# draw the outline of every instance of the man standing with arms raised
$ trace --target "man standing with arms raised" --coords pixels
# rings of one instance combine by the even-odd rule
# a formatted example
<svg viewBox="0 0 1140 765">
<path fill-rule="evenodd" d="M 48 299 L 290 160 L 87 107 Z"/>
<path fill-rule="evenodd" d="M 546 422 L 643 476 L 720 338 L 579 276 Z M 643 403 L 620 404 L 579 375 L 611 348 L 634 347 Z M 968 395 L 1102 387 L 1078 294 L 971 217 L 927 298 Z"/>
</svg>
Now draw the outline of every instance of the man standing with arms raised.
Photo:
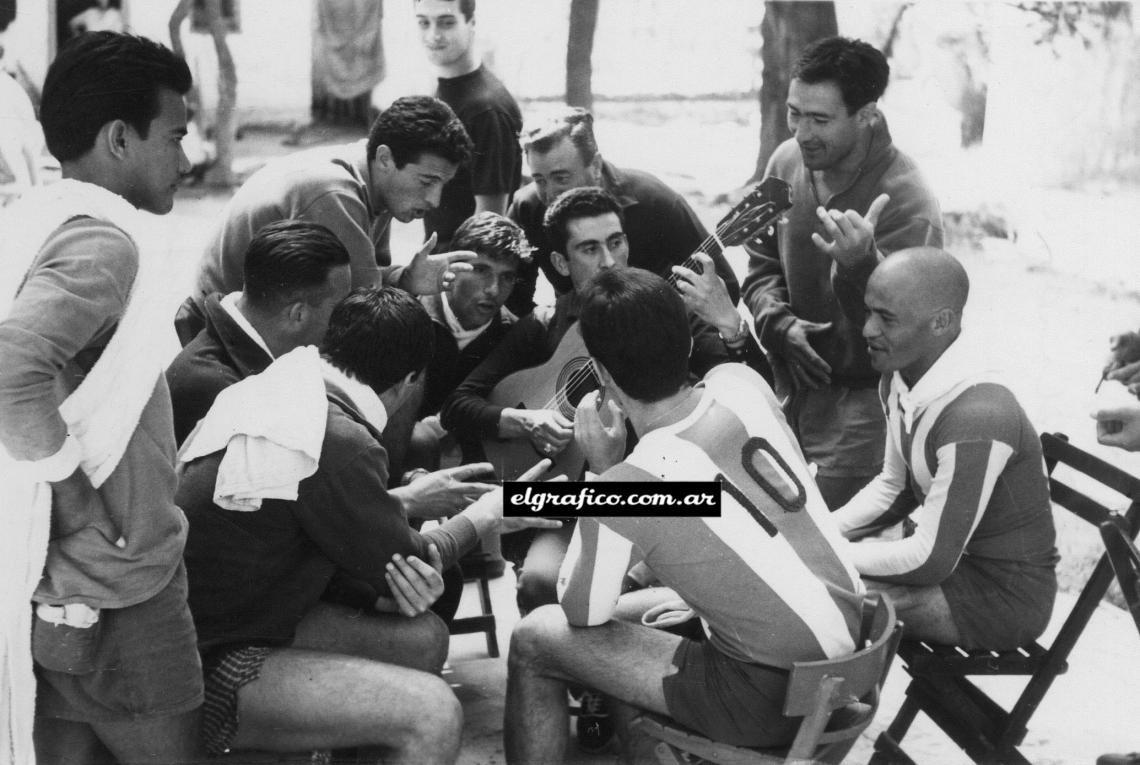
<svg viewBox="0 0 1140 765">
<path fill-rule="evenodd" d="M 447 249 L 457 228 L 472 214 L 487 211 L 504 214 L 513 194 L 520 184 L 522 159 L 518 139 L 522 124 L 521 112 L 515 100 L 500 81 L 483 63 L 475 45 L 475 0 L 415 0 L 415 14 L 422 42 L 439 79 L 436 96 L 453 109 L 473 142 L 473 157 L 444 188 L 439 206 L 424 216 L 426 235 L 436 234 L 439 247 Z"/>
<path fill-rule="evenodd" d="M 883 54 L 863 41 L 834 37 L 818 41 L 805 50 L 794 66 L 787 101 L 787 121 L 793 137 L 776 149 L 765 172 L 791 184 L 793 206 L 774 233 L 744 245 L 751 258 L 743 288 L 744 299 L 754 316 L 760 341 L 772 358 L 777 392 L 808 461 L 817 464 L 816 482 L 831 509 L 840 506 L 880 471 L 883 457 L 884 421 L 876 392 L 879 376 L 872 367 L 861 334 L 864 290 L 871 271 L 884 256 L 907 247 L 943 244 L 940 207 L 911 159 L 895 148 L 877 102 L 887 87 L 890 69 Z"/>
</svg>

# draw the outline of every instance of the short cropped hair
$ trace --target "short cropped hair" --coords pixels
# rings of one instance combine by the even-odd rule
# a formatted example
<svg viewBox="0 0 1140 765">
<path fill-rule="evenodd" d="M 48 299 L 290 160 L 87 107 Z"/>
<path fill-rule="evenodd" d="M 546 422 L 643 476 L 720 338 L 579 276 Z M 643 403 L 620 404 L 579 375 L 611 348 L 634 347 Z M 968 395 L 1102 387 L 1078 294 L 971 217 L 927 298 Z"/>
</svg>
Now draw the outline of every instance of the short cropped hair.
<svg viewBox="0 0 1140 765">
<path fill-rule="evenodd" d="M 474 16 L 476 8 L 476 0 L 458 0 L 459 9 L 466 21 L 470 21 Z M 413 0 L 414 3 L 420 0 Z"/>
<path fill-rule="evenodd" d="M 521 227 L 503 215 L 488 211 L 484 211 L 469 217 L 455 231 L 450 246 L 452 250 L 469 250 L 495 261 L 512 263 L 516 266 L 522 262 L 529 261 L 531 247 Z"/>
<path fill-rule="evenodd" d="M 691 337 L 686 310 L 680 294 L 663 279 L 655 274 L 638 268 L 604 270 L 595 275 L 586 286 L 579 320 L 582 336 L 590 355 L 603 365 L 623 391 L 639 401 L 651 403 L 675 394 L 687 382 Z"/>
<path fill-rule="evenodd" d="M 430 361 L 434 352 L 434 331 L 432 321 L 418 300 L 405 291 L 392 287 L 355 289 L 333 309 L 328 330 L 322 345 L 322 352 L 333 365 L 380 393 L 406 377 L 409 373 L 422 371 Z"/>
<path fill-rule="evenodd" d="M 890 71 L 889 65 L 884 55 L 871 45 L 861 40 L 836 36 L 823 39 L 811 44 L 802 52 L 792 68 L 791 77 L 807 84 L 834 82 L 841 92 L 848 114 L 852 114 L 864 105 L 877 101 L 884 93 L 888 83 Z"/>
<path fill-rule="evenodd" d="M 612 212 L 622 219 L 621 207 L 614 196 L 600 187 L 580 187 L 563 192 L 550 204 L 544 215 L 543 226 L 552 251 L 559 252 L 565 255 L 569 236 L 568 225 L 573 220 L 596 217 Z"/>
<path fill-rule="evenodd" d="M 65 43 L 48 69 L 42 92 L 41 121 L 49 151 L 61 162 L 78 159 L 92 149 L 99 131 L 109 122 L 121 120 L 130 125 L 141 137 L 146 138 L 152 121 L 160 111 L 159 90 L 165 88 L 182 95 L 189 91 L 192 81 L 187 63 L 163 45 L 148 39 L 131 35 L 104 31 L 83 34 Z"/>
<path fill-rule="evenodd" d="M 388 146 L 397 168 L 402 168 L 409 162 L 415 162 L 424 153 L 434 154 L 457 165 L 466 163 L 470 159 L 473 145 L 462 123 L 449 106 L 438 99 L 426 96 L 409 96 L 399 98 L 377 116 L 370 129 L 367 145 L 367 159 L 371 164 L 380 145 Z"/>
<path fill-rule="evenodd" d="M 576 148 L 584 164 L 589 163 L 599 153 L 593 129 L 593 116 L 589 111 L 576 107 L 566 107 L 553 115 L 530 126 L 523 132 L 522 145 L 524 151 L 528 152 L 532 150 L 542 155 L 548 152 L 563 139 L 569 139 Z"/>
<path fill-rule="evenodd" d="M 284 220 L 270 223 L 260 229 L 251 240 L 246 251 L 243 267 L 243 293 L 253 306 L 274 307 L 296 301 L 305 292 L 325 285 L 331 269 L 351 263 L 349 253 L 341 241 L 325 226 L 312 222 L 297 220 Z"/>
</svg>

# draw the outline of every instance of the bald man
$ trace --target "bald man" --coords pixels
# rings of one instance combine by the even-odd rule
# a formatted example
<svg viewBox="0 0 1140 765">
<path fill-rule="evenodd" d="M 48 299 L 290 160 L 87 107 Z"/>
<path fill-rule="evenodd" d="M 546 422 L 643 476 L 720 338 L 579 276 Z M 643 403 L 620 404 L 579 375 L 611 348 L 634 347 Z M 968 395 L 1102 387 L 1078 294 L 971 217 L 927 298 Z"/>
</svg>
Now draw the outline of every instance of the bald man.
<svg viewBox="0 0 1140 765">
<path fill-rule="evenodd" d="M 910 638 L 975 648 L 1010 649 L 1037 638 L 1048 624 L 1056 590 L 1054 529 L 1039 437 L 1013 394 L 978 363 L 979 355 L 962 332 L 962 316 L 969 289 L 967 274 L 955 258 L 939 249 L 925 247 L 902 250 L 877 265 L 866 287 L 863 335 L 874 368 L 884 375 L 878 390 L 888 419 L 883 472 L 834 514 L 850 544 L 854 564 L 871 589 L 890 593 Z M 910 517 L 914 532 L 904 537 L 881 532 Z"/>
</svg>

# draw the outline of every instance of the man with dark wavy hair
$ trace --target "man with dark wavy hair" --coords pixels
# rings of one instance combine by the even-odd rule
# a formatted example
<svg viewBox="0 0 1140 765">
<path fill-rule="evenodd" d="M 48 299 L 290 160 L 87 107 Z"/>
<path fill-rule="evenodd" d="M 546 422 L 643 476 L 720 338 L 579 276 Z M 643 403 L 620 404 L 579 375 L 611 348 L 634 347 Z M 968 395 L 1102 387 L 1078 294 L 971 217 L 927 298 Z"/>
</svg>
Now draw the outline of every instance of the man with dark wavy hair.
<svg viewBox="0 0 1140 765">
<path fill-rule="evenodd" d="M 200 265 L 194 294 L 183 306 L 174 322 L 183 345 L 201 329 L 201 300 L 215 292 L 226 294 L 242 288 L 242 263 L 251 238 L 265 225 L 277 220 L 298 219 L 319 223 L 332 231 L 350 253 L 353 288 L 390 283 L 417 294 L 430 294 L 448 288 L 465 255 L 451 252 L 430 256 L 436 242 L 431 238 L 406 266 L 393 266 L 389 245 L 389 230 L 392 219 L 407 222 L 420 218 L 438 205 L 443 187 L 470 158 L 472 145 L 462 124 L 447 105 L 434 98 L 417 96 L 398 99 L 375 119 L 367 139 L 351 144 L 313 149 L 273 161 L 250 177 L 228 202 L 215 231 L 211 234 Z"/>
<path fill-rule="evenodd" d="M 508 764 L 561 762 L 567 740 L 567 683 L 580 683 L 628 705 L 667 715 L 717 741 L 743 746 L 778 746 L 791 741 L 797 722 L 781 714 L 791 663 L 849 655 L 858 636 L 862 591 L 855 569 L 844 555 L 845 545 L 813 482 L 770 388 L 756 372 L 738 363 L 717 366 L 696 386 L 688 378 L 689 331 L 684 301 L 662 278 L 638 269 L 610 269 L 594 275 L 581 290 L 581 334 L 604 386 L 605 402 L 592 392 L 578 404 L 573 435 L 599 476 L 590 486 L 603 495 L 609 482 L 642 483 L 649 494 L 668 481 L 707 481 L 718 487 L 721 513 L 716 517 L 580 517 L 558 579 L 559 605 L 535 609 L 516 625 L 511 641 L 504 720 L 505 753 Z M 700 616 L 708 624 L 709 640 L 700 642 L 651 627 L 654 620 L 643 603 L 668 606 L 679 618 Z M 633 578 L 670 588 L 622 596 Z M 626 420 L 641 439 L 626 456 Z M 647 575 L 631 577 L 633 562 Z"/>
<path fill-rule="evenodd" d="M 818 484 L 832 509 L 840 506 L 879 472 L 883 458 L 884 421 L 876 392 L 878 380 L 861 337 L 863 292 L 871 272 L 882 257 L 909 246 L 942 246 L 940 206 L 912 160 L 895 147 L 878 103 L 888 83 L 889 67 L 883 54 L 865 42 L 834 36 L 809 45 L 794 66 L 787 99 L 787 122 L 793 137 L 777 147 L 765 172 L 791 184 L 793 206 L 775 227 L 775 236 L 764 235 L 744 245 L 751 259 L 742 290 L 744 300 L 755 318 L 757 333 L 772 362 L 778 394 L 809 462 L 816 463 Z"/>
<path fill-rule="evenodd" d="M 159 363 L 165 342 L 150 308 L 163 279 L 161 249 L 147 238 L 153 224 L 137 212 L 169 213 L 178 184 L 190 165 L 181 147 L 187 119 L 183 97 L 192 84 L 187 64 L 159 43 L 133 36 L 101 32 L 81 36 L 62 47 L 44 79 L 41 119 L 49 149 L 60 162 L 63 180 L 34 190 L 6 210 L 0 233 L 4 251 L 4 275 L 0 282 L 0 471 L 7 521 L 0 552 L 5 586 L 0 644 L 7 672 L 0 747 L 15 762 L 32 762 L 22 717 L 35 711 L 35 758 L 41 763 L 108 761 L 168 763 L 198 761 L 197 722 L 202 690 L 182 557 L 187 524 L 174 499 L 176 480 L 169 394 Z M 23 662 L 32 635 L 36 677 Z"/>
</svg>

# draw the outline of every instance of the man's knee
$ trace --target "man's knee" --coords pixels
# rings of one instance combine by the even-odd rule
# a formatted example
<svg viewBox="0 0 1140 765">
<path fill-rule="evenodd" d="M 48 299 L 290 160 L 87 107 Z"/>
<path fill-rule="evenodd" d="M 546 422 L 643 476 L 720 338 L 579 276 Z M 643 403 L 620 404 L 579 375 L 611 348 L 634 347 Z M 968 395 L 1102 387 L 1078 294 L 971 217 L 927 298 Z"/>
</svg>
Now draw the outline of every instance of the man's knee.
<svg viewBox="0 0 1140 765">
<path fill-rule="evenodd" d="M 415 692 L 418 697 L 417 714 L 413 715 L 408 727 L 394 743 L 411 751 L 441 751 L 456 750 L 459 746 L 463 725 L 463 712 L 460 702 L 446 681 L 436 676 L 424 676 Z"/>
<path fill-rule="evenodd" d="M 524 567 L 518 578 L 516 597 L 520 613 L 527 614 L 540 607 L 557 603 L 557 593 L 555 581 L 545 569 L 533 570 Z"/>
<path fill-rule="evenodd" d="M 564 644 L 567 638 L 567 623 L 561 608 L 556 605 L 545 605 L 531 612 L 517 623 L 512 633 L 509 655 L 509 664 L 513 667 L 545 665 L 560 644 Z"/>
<path fill-rule="evenodd" d="M 422 662 L 416 662 L 415 668 L 438 675 L 442 670 L 448 656 L 450 633 L 445 622 L 433 612 L 429 611 L 409 620 L 418 637 L 413 639 L 423 646 Z"/>
</svg>

